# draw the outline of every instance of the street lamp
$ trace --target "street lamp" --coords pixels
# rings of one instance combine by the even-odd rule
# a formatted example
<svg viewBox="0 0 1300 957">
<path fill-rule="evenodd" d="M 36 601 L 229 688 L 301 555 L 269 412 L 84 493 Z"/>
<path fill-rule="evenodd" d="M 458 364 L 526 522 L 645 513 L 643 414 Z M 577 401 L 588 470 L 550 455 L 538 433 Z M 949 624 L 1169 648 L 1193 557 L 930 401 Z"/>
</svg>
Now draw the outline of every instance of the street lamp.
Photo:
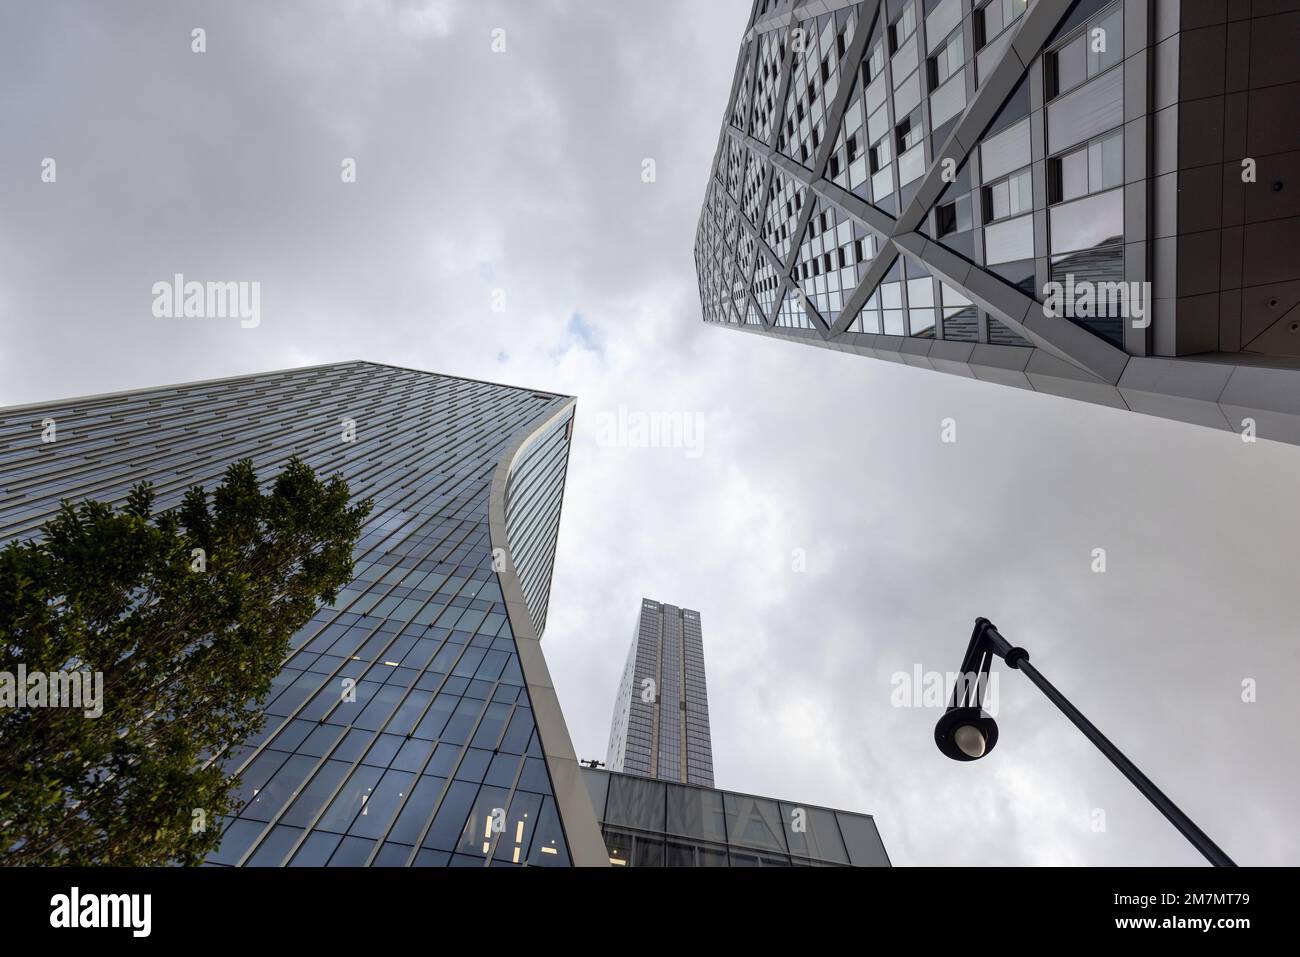
<svg viewBox="0 0 1300 957">
<path fill-rule="evenodd" d="M 1024 649 L 1012 646 L 986 618 L 978 618 L 976 622 L 962 665 L 951 703 L 935 727 L 935 743 L 946 756 L 961 761 L 976 760 L 990 753 L 999 738 L 995 720 L 981 708 L 992 657 L 1000 657 L 1011 668 L 1022 671 L 1214 866 L 1233 867 L 1235 863 L 1130 761 L 1047 680 L 1028 662 L 1029 656 Z"/>
</svg>

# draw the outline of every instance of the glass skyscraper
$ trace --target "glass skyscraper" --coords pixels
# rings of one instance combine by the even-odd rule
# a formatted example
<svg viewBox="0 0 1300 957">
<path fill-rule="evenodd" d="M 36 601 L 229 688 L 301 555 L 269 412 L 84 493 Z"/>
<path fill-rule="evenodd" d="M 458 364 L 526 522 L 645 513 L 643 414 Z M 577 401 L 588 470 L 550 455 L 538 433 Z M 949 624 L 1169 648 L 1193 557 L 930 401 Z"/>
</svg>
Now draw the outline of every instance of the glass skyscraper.
<svg viewBox="0 0 1300 957">
<path fill-rule="evenodd" d="M 612 771 L 712 787 L 714 782 L 710 728 L 700 618 L 698 612 L 644 598 L 615 704 L 606 762 Z"/>
<path fill-rule="evenodd" d="M 695 259 L 705 321 L 750 332 L 1277 440 L 1300 444 L 1300 209 L 1295 197 L 1300 161 L 1300 64 L 1292 48 L 1300 17 L 1293 3 L 1196 0 L 755 0 L 741 44 L 696 236 Z"/>
<path fill-rule="evenodd" d="M 159 509 L 177 505 L 188 486 L 216 486 L 229 463 L 247 456 L 266 482 L 295 454 L 323 477 L 341 472 L 356 499 L 372 497 L 375 505 L 355 549 L 355 578 L 296 635 L 265 707 L 268 718 L 263 732 L 216 758 L 242 775 L 242 808 L 230 819 L 213 823 L 224 831 L 213 865 L 543 866 L 606 865 L 608 858 L 541 650 L 575 403 L 568 397 L 364 362 L 346 362 L 0 410 L 0 542 L 32 537 L 65 498 L 122 502 L 134 482 L 152 481 Z"/>
</svg>

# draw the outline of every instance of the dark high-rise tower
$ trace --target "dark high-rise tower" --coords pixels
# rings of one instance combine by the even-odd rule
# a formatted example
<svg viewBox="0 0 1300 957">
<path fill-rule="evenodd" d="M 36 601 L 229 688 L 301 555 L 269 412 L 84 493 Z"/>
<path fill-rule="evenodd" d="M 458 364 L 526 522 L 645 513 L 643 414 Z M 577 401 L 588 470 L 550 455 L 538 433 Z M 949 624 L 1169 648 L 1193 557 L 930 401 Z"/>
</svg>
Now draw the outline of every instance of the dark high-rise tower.
<svg viewBox="0 0 1300 957">
<path fill-rule="evenodd" d="M 613 771 L 712 787 L 714 780 L 707 694 L 699 613 L 644 598 L 616 702 L 606 764 Z"/>
<path fill-rule="evenodd" d="M 570 441 L 573 398 L 369 363 L 349 362 L 0 410 L 0 542 L 32 536 L 65 498 L 123 501 L 133 482 L 153 481 L 159 509 L 177 505 L 189 485 L 216 485 L 229 463 L 247 456 L 267 481 L 295 454 L 323 476 L 341 472 L 355 496 L 376 503 L 355 549 L 355 580 L 296 635 L 265 707 L 265 731 L 217 758 L 243 775 L 242 809 L 219 825 L 225 836 L 211 863 L 227 865 L 605 865 L 608 859 L 541 650 Z"/>
<path fill-rule="evenodd" d="M 1196 0 L 756 0 L 741 47 L 697 234 L 695 256 L 705 320 L 746 331 L 1287 442 L 1300 444 L 1300 61 L 1292 49 L 1300 19 L 1294 2 Z"/>
</svg>

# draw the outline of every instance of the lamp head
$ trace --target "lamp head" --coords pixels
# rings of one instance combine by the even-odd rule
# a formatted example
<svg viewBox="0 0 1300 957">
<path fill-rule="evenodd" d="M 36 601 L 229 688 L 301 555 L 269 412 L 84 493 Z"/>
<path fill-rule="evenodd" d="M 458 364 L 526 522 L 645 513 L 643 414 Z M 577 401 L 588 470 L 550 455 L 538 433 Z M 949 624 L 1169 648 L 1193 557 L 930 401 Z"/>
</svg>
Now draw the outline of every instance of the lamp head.
<svg viewBox="0 0 1300 957">
<path fill-rule="evenodd" d="M 935 741 L 941 752 L 954 760 L 965 761 L 977 760 L 988 754 L 996 745 L 998 734 L 997 724 L 991 716 L 978 707 L 958 707 L 947 710 L 937 723 L 935 730 Z"/>
</svg>

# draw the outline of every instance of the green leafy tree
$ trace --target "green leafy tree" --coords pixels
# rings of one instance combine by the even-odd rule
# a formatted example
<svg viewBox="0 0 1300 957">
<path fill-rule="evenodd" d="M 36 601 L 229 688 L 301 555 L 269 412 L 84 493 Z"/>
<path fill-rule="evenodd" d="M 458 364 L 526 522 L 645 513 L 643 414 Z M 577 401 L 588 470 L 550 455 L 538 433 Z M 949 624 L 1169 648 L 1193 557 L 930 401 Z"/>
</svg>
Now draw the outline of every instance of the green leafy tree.
<svg viewBox="0 0 1300 957">
<path fill-rule="evenodd" d="M 0 864 L 146 865 L 195 864 L 219 844 L 219 815 L 232 812 L 238 782 L 213 758 L 262 728 L 261 708 L 294 634 L 353 577 L 352 552 L 372 503 L 349 506 L 349 487 L 339 475 L 323 483 L 307 465 L 294 457 L 263 494 L 250 460 L 234 463 L 210 497 L 200 486 L 190 489 L 177 509 L 154 514 L 150 485 L 137 485 L 120 511 L 100 502 L 64 503 L 38 539 L 0 549 L 0 672 L 102 672 L 102 715 L 88 718 L 84 709 L 65 707 L 0 707 Z"/>
</svg>

